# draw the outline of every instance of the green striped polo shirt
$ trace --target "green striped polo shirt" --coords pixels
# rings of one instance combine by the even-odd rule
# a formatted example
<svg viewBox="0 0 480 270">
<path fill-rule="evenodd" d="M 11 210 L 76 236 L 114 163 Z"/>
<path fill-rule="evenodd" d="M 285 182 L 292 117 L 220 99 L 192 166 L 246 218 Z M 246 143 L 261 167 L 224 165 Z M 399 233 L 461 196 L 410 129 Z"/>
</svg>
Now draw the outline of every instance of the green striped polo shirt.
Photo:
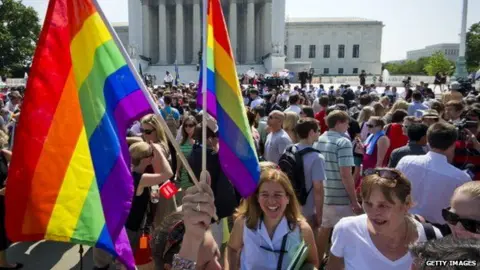
<svg viewBox="0 0 480 270">
<path fill-rule="evenodd" d="M 350 205 L 350 200 L 342 181 L 340 173 L 340 167 L 353 167 L 354 165 L 352 144 L 349 139 L 340 133 L 335 131 L 328 131 L 319 137 L 317 142 L 314 146 L 314 148 L 318 149 L 325 158 L 326 181 L 324 181 L 324 205 Z"/>
</svg>

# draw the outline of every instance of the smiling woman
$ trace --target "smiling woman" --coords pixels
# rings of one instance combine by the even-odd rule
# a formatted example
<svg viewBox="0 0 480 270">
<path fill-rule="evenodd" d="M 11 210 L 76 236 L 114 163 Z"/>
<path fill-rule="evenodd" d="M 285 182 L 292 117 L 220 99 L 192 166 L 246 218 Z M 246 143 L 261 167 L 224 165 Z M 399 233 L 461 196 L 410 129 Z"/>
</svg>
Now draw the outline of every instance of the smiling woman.
<svg viewBox="0 0 480 270">
<path fill-rule="evenodd" d="M 327 269 L 360 269 L 381 270 L 385 269 L 402 270 L 409 269 L 413 260 L 408 250 L 409 245 L 418 242 L 423 242 L 430 238 L 429 231 L 436 236 L 431 238 L 441 238 L 442 236 L 438 229 L 431 227 L 427 228 L 417 221 L 411 218 L 408 212 L 412 205 L 411 194 L 411 184 L 400 171 L 386 168 L 378 168 L 367 171 L 361 185 L 361 193 L 365 214 L 359 216 L 343 218 L 334 228 L 332 239 L 332 246 Z"/>
<path fill-rule="evenodd" d="M 315 266 L 318 265 L 317 252 L 312 230 L 301 214 L 300 206 L 297 200 L 292 186 L 288 178 L 280 169 L 268 165 L 263 166 L 259 184 L 255 193 L 243 201 L 236 214 L 237 218 L 228 243 L 228 257 L 230 269 L 285 269 L 289 265 L 296 250 L 304 240 L 308 248 L 308 254 L 306 262 Z"/>
</svg>

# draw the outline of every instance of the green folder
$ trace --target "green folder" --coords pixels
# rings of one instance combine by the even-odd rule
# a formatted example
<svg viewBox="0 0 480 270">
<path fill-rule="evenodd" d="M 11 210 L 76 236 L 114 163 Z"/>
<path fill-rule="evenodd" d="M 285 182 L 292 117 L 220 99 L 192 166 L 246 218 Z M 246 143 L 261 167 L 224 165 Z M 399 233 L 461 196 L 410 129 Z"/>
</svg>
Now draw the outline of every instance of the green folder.
<svg viewBox="0 0 480 270">
<path fill-rule="evenodd" d="M 294 252 L 289 265 L 286 269 L 287 270 L 300 270 L 302 267 L 308 255 L 308 247 L 304 241 L 302 241 L 297 248 L 298 249 Z"/>
</svg>

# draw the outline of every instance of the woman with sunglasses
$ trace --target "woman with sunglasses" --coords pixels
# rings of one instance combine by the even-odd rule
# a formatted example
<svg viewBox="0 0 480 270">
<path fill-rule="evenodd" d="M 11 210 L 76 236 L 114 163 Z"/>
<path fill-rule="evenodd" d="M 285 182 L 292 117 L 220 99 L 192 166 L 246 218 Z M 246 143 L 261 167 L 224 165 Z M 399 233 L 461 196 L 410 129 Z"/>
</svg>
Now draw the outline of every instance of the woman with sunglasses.
<svg viewBox="0 0 480 270">
<path fill-rule="evenodd" d="M 142 139 L 146 142 L 151 142 L 159 146 L 162 151 L 162 155 L 169 161 L 164 168 L 160 168 L 163 170 L 171 170 L 173 171 L 176 166 L 173 164 L 172 155 L 165 133 L 160 122 L 159 116 L 152 114 L 150 114 L 143 117 L 140 122 L 141 126 L 140 130 L 142 134 Z M 152 203 L 150 206 L 151 216 L 147 219 L 149 224 L 154 222 L 154 228 L 158 225 L 165 216 L 176 210 L 174 200 L 168 200 L 162 197 L 157 194 L 151 194 L 158 197 L 158 203 Z M 152 172 L 152 167 L 147 168 L 147 172 Z"/>
<path fill-rule="evenodd" d="M 455 189 L 454 193 L 451 199 L 450 207 L 442 209 L 442 217 L 448 223 L 444 224 L 432 224 L 436 227 L 439 228 L 443 235 L 452 235 L 453 237 L 464 238 L 474 238 L 480 240 L 480 181 L 471 181 L 473 182 L 468 182 Z M 425 222 L 424 217 L 416 216 L 418 221 Z"/>
<path fill-rule="evenodd" d="M 297 248 L 304 240 L 309 249 L 306 262 L 317 267 L 319 263 L 313 231 L 301 214 L 301 209 L 289 179 L 280 169 L 272 168 L 267 164 L 263 166 L 258 187 L 255 193 L 242 202 L 237 210 L 235 223 L 233 227 L 227 249 L 229 269 L 240 269 L 244 270 L 259 269 L 286 269 Z"/>
<path fill-rule="evenodd" d="M 184 156 L 188 158 L 190 156 L 193 146 L 195 143 L 194 137 L 197 124 L 195 117 L 191 116 L 186 116 L 183 122 L 181 129 L 181 133 L 182 135 L 180 143 L 180 149 Z M 189 178 L 187 171 L 183 168 L 184 167 L 177 154 L 177 160 L 176 179 L 180 184 L 181 189 L 185 190 L 193 185 L 193 184 Z M 176 199 L 181 200 L 182 198 L 182 194 Z"/>
<path fill-rule="evenodd" d="M 364 143 L 363 143 L 357 139 L 357 150 L 363 153 L 362 167 L 364 171 L 374 168 L 387 166 L 388 160 L 389 158 L 386 154 L 390 146 L 390 141 L 386 135 L 384 129 L 385 124 L 384 120 L 377 116 L 371 116 L 368 121 L 366 125 L 370 134 L 367 138 Z M 356 186 L 358 189 L 358 185 L 360 182 Z"/>
<path fill-rule="evenodd" d="M 381 169 L 371 169 L 365 172 L 365 176 L 361 185 L 361 195 L 363 203 L 363 208 L 366 214 L 343 218 L 335 227 L 333 231 L 331 251 L 327 266 L 328 270 L 338 270 L 342 269 L 353 270 L 362 270 L 366 269 L 373 270 L 409 270 L 413 260 L 408 250 L 410 244 L 427 241 L 426 230 L 422 224 L 412 218 L 408 212 L 412 205 L 411 196 L 411 184 L 402 173 L 393 169 L 383 168 Z M 443 237 L 438 229 L 433 228 L 436 239 Z"/>
</svg>

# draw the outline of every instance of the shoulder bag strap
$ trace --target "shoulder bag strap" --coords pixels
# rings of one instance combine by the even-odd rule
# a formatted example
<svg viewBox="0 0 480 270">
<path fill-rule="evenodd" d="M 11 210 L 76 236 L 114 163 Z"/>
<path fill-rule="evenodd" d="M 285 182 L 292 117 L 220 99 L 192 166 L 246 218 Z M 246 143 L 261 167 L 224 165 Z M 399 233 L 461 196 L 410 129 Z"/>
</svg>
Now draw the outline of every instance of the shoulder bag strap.
<svg viewBox="0 0 480 270">
<path fill-rule="evenodd" d="M 422 223 L 422 227 L 423 226 L 427 241 L 429 241 L 437 238 L 436 237 L 436 236 L 433 225 L 432 225 L 428 223 Z"/>
<path fill-rule="evenodd" d="M 285 250 L 286 246 L 287 238 L 289 234 L 288 232 L 287 234 L 285 234 L 282 240 L 281 248 L 280 252 L 280 256 L 277 265 L 277 270 L 282 270 L 282 266 L 284 255 L 287 251 Z"/>
</svg>

